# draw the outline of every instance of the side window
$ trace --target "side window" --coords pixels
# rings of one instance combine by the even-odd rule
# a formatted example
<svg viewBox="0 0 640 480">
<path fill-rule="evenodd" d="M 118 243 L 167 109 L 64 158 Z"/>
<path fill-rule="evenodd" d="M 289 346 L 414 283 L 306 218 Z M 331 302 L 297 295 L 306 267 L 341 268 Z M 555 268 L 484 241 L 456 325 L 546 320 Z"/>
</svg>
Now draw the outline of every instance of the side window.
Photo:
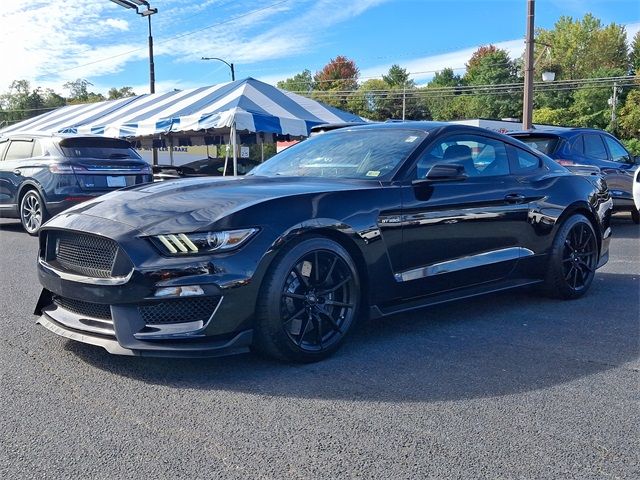
<svg viewBox="0 0 640 480">
<path fill-rule="evenodd" d="M 9 141 L 7 140 L 3 140 L 5 141 L 0 142 L 0 161 L 2 161 L 5 153 L 9 144 Z"/>
<path fill-rule="evenodd" d="M 436 144 L 421 156 L 417 163 L 416 178 L 425 178 L 430 168 L 437 164 L 453 164 L 463 166 L 466 174 L 470 177 L 498 176 L 509 174 L 509 163 L 505 144 L 499 141 L 475 135 L 460 135 L 454 137 L 450 137 Z"/>
<path fill-rule="evenodd" d="M 31 157 L 33 146 L 33 142 L 25 140 L 12 140 L 9 146 L 7 151 L 5 160 L 25 159 Z"/>
<path fill-rule="evenodd" d="M 30 156 L 37 157 L 41 156 L 44 154 L 44 150 L 41 141 L 35 138 L 34 142 L 32 155 Z"/>
<path fill-rule="evenodd" d="M 584 136 L 584 152 L 586 156 L 597 159 L 606 160 L 608 159 L 607 151 L 600 135 L 596 134 L 588 134 Z"/>
<path fill-rule="evenodd" d="M 630 156 L 626 149 L 618 142 L 614 139 L 608 136 L 603 136 L 608 148 L 611 155 L 611 160 L 617 162 L 621 163 L 625 163 L 630 162 Z"/>
<path fill-rule="evenodd" d="M 582 135 L 578 135 L 574 140 L 572 143 L 571 150 L 575 153 L 582 155 L 584 155 L 584 146 L 583 137 Z"/>
<path fill-rule="evenodd" d="M 516 163 L 515 167 L 517 172 L 522 172 L 529 171 L 537 169 L 540 165 L 540 159 L 535 155 L 531 154 L 531 153 L 516 147 L 513 147 Z"/>
</svg>

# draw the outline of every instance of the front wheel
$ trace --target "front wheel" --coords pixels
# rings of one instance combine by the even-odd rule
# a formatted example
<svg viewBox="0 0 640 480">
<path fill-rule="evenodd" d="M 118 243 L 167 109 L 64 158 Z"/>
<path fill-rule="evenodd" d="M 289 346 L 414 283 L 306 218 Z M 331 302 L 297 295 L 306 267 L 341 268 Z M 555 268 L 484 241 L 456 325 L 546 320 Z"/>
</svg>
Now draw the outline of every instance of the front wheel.
<svg viewBox="0 0 640 480">
<path fill-rule="evenodd" d="M 593 280 L 598 260 L 598 244 L 595 232 L 589 220 L 582 215 L 577 214 L 568 218 L 560 227 L 553 242 L 549 260 L 549 265 L 544 286 L 548 294 L 554 297 L 568 299 L 577 298 L 585 294 Z"/>
<path fill-rule="evenodd" d="M 22 198 L 20 204 L 20 219 L 24 229 L 29 235 L 37 235 L 42 224 L 46 221 L 47 215 L 43 200 L 36 190 L 29 190 Z"/>
<path fill-rule="evenodd" d="M 256 311 L 256 348 L 266 354 L 285 361 L 312 362 L 324 359 L 338 349 L 357 319 L 360 296 L 360 287 L 357 269 L 350 255 L 340 244 L 323 237 L 312 237 L 297 243 L 281 253 L 267 274 L 261 289 Z"/>
</svg>

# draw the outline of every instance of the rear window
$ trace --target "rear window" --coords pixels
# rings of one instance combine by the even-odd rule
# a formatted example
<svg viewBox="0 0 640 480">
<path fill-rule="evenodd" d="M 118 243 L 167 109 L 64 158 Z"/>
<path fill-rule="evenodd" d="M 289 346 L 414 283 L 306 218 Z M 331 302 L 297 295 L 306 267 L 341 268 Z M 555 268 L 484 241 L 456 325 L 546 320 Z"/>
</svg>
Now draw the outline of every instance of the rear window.
<svg viewBox="0 0 640 480">
<path fill-rule="evenodd" d="M 546 155 L 550 154 L 554 151 L 559 140 L 557 137 L 541 136 L 518 136 L 514 137 L 521 141 L 525 143 L 530 147 Z"/>
<path fill-rule="evenodd" d="M 123 140 L 108 138 L 81 137 L 77 138 L 65 138 L 60 141 L 60 146 L 66 157 L 76 158 L 121 159 L 119 158 L 141 159 L 139 155 L 131 146 L 129 142 Z"/>
</svg>

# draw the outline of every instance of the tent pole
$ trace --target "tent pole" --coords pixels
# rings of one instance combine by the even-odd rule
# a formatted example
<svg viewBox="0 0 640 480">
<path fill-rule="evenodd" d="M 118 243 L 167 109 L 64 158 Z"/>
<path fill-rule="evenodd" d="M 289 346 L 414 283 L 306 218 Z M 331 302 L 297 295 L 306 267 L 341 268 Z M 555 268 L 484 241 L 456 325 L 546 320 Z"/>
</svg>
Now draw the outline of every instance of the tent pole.
<svg viewBox="0 0 640 480">
<path fill-rule="evenodd" d="M 236 126 L 235 121 L 232 125 L 231 130 L 232 137 L 233 153 L 233 175 L 237 177 L 237 149 Z"/>
<path fill-rule="evenodd" d="M 225 176 L 227 175 L 227 171 L 229 156 L 229 144 L 225 145 L 225 159 L 223 172 L 223 176 Z"/>
<path fill-rule="evenodd" d="M 172 137 L 168 137 L 169 139 L 169 149 L 170 161 L 170 165 L 172 166 L 174 165 L 173 148 L 173 139 Z"/>
</svg>

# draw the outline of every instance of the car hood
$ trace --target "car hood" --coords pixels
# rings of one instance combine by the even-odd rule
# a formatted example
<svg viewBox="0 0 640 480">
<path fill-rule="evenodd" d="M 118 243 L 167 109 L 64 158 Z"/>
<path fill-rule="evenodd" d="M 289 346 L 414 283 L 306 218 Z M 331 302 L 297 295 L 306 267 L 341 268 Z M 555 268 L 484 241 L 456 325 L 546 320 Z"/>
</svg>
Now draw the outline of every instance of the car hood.
<svg viewBox="0 0 640 480">
<path fill-rule="evenodd" d="M 376 181 L 295 177 L 278 177 L 272 178 L 253 176 L 243 177 L 205 177 L 175 180 L 122 189 L 78 205 L 66 211 L 67 215 L 81 215 L 104 218 L 125 224 L 144 234 L 175 233 L 194 231 L 206 228 L 217 221 L 235 212 L 255 204 L 278 198 L 326 192 L 373 188 L 381 186 Z"/>
</svg>

